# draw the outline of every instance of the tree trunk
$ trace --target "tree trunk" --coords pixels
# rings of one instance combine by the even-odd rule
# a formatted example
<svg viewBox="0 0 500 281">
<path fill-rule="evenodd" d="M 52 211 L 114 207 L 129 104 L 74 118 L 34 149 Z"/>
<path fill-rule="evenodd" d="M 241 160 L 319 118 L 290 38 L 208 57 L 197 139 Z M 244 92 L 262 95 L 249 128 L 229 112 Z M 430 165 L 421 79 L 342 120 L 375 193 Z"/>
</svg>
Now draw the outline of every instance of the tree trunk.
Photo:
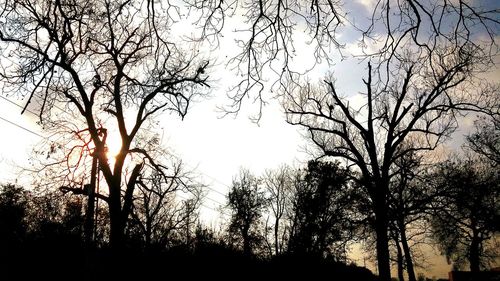
<svg viewBox="0 0 500 281">
<path fill-rule="evenodd" d="M 151 249 L 152 237 L 152 224 L 151 220 L 152 220 L 150 216 L 147 216 L 146 221 L 146 225 L 145 242 L 146 246 L 148 250 Z"/>
<path fill-rule="evenodd" d="M 279 237 L 279 218 L 276 218 L 275 223 L 274 229 L 275 243 L 275 255 L 278 256 L 279 254 L 279 240 L 278 235 Z"/>
<path fill-rule="evenodd" d="M 251 254 L 251 248 L 250 241 L 249 237 L 248 232 L 244 231 L 242 236 L 243 240 L 243 252 L 245 256 L 250 256 Z"/>
<path fill-rule="evenodd" d="M 408 276 L 409 281 L 416 281 L 415 270 L 414 272 L 414 267 L 410 250 L 406 236 L 406 232 L 405 234 L 406 229 L 403 222 L 402 224 L 400 221 L 400 226 L 399 226 L 401 238 L 401 241 L 403 248 Z"/>
<path fill-rule="evenodd" d="M 379 194 L 376 199 L 375 206 L 375 223 L 376 241 L 377 263 L 379 278 L 380 281 L 391 281 L 390 262 L 389 248 L 388 237 L 388 224 L 387 209 L 385 199 L 385 195 Z M 381 189 L 376 191 L 382 193 Z"/>
<path fill-rule="evenodd" d="M 97 162 L 98 158 L 94 155 L 92 160 L 91 175 L 90 184 L 86 186 L 87 190 L 88 200 L 87 205 L 87 209 L 85 214 L 84 231 L 85 237 L 85 241 L 87 249 L 91 248 L 93 245 L 94 223 L 95 199 L 96 177 L 97 173 Z"/>
<path fill-rule="evenodd" d="M 124 245 L 123 236 L 124 238 L 124 226 L 122 222 L 121 221 L 121 212 L 116 213 L 118 212 L 117 211 L 112 209 L 116 209 L 117 208 L 111 205 L 110 206 L 110 241 L 111 247 L 113 251 L 119 252 L 123 249 Z"/>
<path fill-rule="evenodd" d="M 402 250 L 396 235 L 396 240 L 395 240 L 397 252 L 397 267 L 398 277 L 399 281 L 404 281 L 404 276 L 403 261 L 403 257 Z"/>
<path fill-rule="evenodd" d="M 119 185 L 114 184 L 109 187 L 109 202 L 110 228 L 110 241 L 111 247 L 113 251 L 119 254 L 124 246 L 124 233 L 125 227 L 122 217 L 123 219 L 121 208 L 121 190 Z"/>
<path fill-rule="evenodd" d="M 473 235 L 470 247 L 469 254 L 470 271 L 473 272 L 478 272 L 480 271 L 479 250 L 480 242 L 479 244 L 479 239 L 477 233 L 477 232 L 474 228 L 473 233 Z"/>
</svg>

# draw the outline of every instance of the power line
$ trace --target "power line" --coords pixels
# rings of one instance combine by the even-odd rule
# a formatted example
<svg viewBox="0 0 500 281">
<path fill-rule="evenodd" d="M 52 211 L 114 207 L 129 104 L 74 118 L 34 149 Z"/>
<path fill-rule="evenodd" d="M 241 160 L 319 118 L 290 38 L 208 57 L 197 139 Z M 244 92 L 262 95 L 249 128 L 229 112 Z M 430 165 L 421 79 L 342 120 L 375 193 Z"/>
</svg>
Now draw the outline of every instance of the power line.
<svg viewBox="0 0 500 281">
<path fill-rule="evenodd" d="M 207 196 L 204 198 L 206 198 L 220 205 L 222 205 L 224 204 L 220 202 Z"/>
<path fill-rule="evenodd" d="M 0 115 L 0 119 L 10 124 L 28 132 L 37 136 L 43 139 L 49 140 L 48 138 L 25 127 L 9 120 L 1 116 Z M 220 205 L 222 205 L 224 204 L 220 202 L 207 196 L 205 198 L 210 200 Z M 217 191 L 211 188 L 210 189 L 212 190 L 217 192 Z M 222 194 L 223 193 L 218 192 L 218 193 Z M 205 207 L 210 208 L 210 207 L 205 206 Z M 185 197 L 184 199 L 186 199 Z M 214 211 L 216 211 L 215 209 Z"/>
<path fill-rule="evenodd" d="M 16 123 L 8 120 L 0 115 L 0 119 L 12 125 L 31 133 L 43 139 L 49 140 L 50 142 L 49 138 L 44 136 Z M 230 188 L 230 186 L 219 180 L 214 177 L 200 171 L 197 172 L 199 172 L 205 176 L 221 184 L 226 187 Z M 23 106 L 18 104 L 11 100 L 3 96 L 0 96 L 0 98 L 1 98 L 14 105 L 20 108 L 24 108 Z M 225 197 L 227 195 L 209 186 L 206 186 L 208 189 Z M 218 201 L 207 196 L 205 198 L 210 200 L 220 205 L 224 205 L 224 204 Z M 39 115 L 29 109 L 25 110 L 36 116 L 38 116 Z M 59 109 L 62 111 L 67 113 L 65 110 Z"/>
<path fill-rule="evenodd" d="M 198 172 L 205 176 L 222 185 L 228 188 L 231 188 L 231 186 L 218 179 L 203 172 L 199 171 Z M 6 97 L 0 95 L 0 99 L 1 98 L 14 105 L 22 109 L 24 109 L 25 107 L 17 103 Z M 223 193 L 210 187 L 211 186 L 206 186 L 206 187 L 214 192 L 219 194 L 220 195 L 225 196 L 227 195 Z M 26 111 L 36 116 L 40 116 L 37 113 L 27 108 L 26 109 Z M 67 111 L 57 106 L 54 106 L 61 111 L 69 114 Z M 48 140 L 48 138 L 44 137 L 42 138 L 44 138 Z M 22 128 L 26 130 L 28 129 L 24 128 Z M 144 128 L 143 128 L 143 129 L 147 130 Z M 18 126 L 20 125 L 15 125 Z"/>
<path fill-rule="evenodd" d="M 203 172 L 198 170 L 199 169 L 192 166 L 193 165 L 185 164 L 187 166 L 192 169 L 196 170 L 196 172 L 202 174 L 202 175 L 207 177 L 220 184 L 228 188 L 231 188 L 231 186 L 227 184 L 226 184 L 220 180 Z M 214 192 L 219 194 L 225 197 L 227 195 L 209 186 L 206 186 L 206 187 Z"/>
<path fill-rule="evenodd" d="M 43 139 L 47 139 L 48 140 L 46 137 L 29 129 L 14 122 L 10 121 L 5 118 L 1 116 L 0 115 L 0 119 L 10 124 L 33 134 Z"/>
<path fill-rule="evenodd" d="M 201 173 L 208 177 L 217 182 L 218 182 L 223 185 L 229 188 L 231 188 L 231 186 L 214 177 L 204 173 Z M 226 194 L 221 194 L 224 195 Z"/>
<path fill-rule="evenodd" d="M 22 109 L 23 109 L 25 108 L 21 105 L 20 105 L 13 101 L 3 96 L 0 96 L 0 98 L 1 98 L 14 105 Z M 26 107 L 26 111 L 27 111 L 33 114 L 33 115 L 38 116 L 38 114 L 27 108 Z"/>
<path fill-rule="evenodd" d="M 39 137 L 43 139 L 49 140 L 48 138 L 25 127 L 9 120 L 1 116 L 0 115 L 0 119 L 10 124 L 26 131 Z M 222 205 L 222 203 L 214 199 L 207 197 L 206 198 L 218 204 Z M 208 188 L 213 191 L 225 196 L 225 195 L 220 192 L 219 192 L 216 190 L 207 186 L 207 188 Z"/>
<path fill-rule="evenodd" d="M 49 138 L 44 136 L 25 127 L 9 120 L 1 116 L 0 115 L 0 119 L 14 126 L 30 133 L 43 139 L 49 140 Z M 3 96 L 0 96 L 0 98 L 1 98 L 10 103 L 20 108 L 24 109 L 24 107 L 9 99 Z M 228 214 L 221 210 L 217 210 L 211 207 L 206 205 L 207 204 L 200 203 L 200 205 L 211 210 L 216 212 L 220 212 L 223 214 Z M 229 187 L 228 185 L 217 179 L 204 173 L 200 172 L 201 173 L 215 181 L 216 181 L 227 187 Z M 205 198 L 210 200 L 214 202 L 219 205 L 223 205 L 224 204 L 220 202 L 207 196 Z M 208 186 L 207 187 L 207 188 L 221 195 L 225 196 L 226 195 Z M 26 107 L 26 111 L 36 116 L 38 116 L 38 114 L 27 108 Z M 178 194 L 178 196 L 185 200 L 187 200 L 187 198 Z M 66 113 L 68 113 L 64 110 L 59 108 L 59 107 L 55 107 L 62 111 Z"/>
<path fill-rule="evenodd" d="M 25 127 L 14 122 L 8 120 L 1 116 L 0 115 L 0 119 L 16 127 L 26 131 L 39 137 L 43 139 L 49 140 L 48 138 L 29 129 Z M 229 215 L 224 210 L 220 209 L 219 210 L 215 209 L 214 208 L 203 203 L 200 203 L 200 205 L 213 211 L 218 213 L 222 213 L 224 215 Z M 218 201 L 207 196 L 205 198 L 210 200 L 214 202 L 220 206 L 225 204 Z M 187 198 L 178 194 L 176 194 L 180 197 L 185 200 L 187 200 Z M 221 193 L 211 188 L 210 187 L 211 190 L 216 191 L 216 192 L 221 194 Z"/>
<path fill-rule="evenodd" d="M 214 180 L 215 181 L 220 183 L 226 187 L 231 188 L 230 186 L 225 184 L 218 180 L 206 174 L 201 172 L 204 175 Z M 225 197 L 227 195 L 209 186 L 207 186 L 207 188 Z"/>
<path fill-rule="evenodd" d="M 3 96 L 0 96 L 1 98 L 18 107 L 22 109 L 25 109 L 25 107 Z M 52 105 L 56 108 L 62 112 L 64 112 L 68 114 L 70 114 L 69 112 L 62 108 L 56 105 Z M 30 112 L 31 113 L 36 116 L 39 116 L 39 114 L 31 110 L 26 107 L 26 111 Z"/>
<path fill-rule="evenodd" d="M 202 203 L 199 204 L 204 207 L 212 210 L 216 212 L 221 212 L 223 214 L 228 214 L 225 211 L 221 210 L 217 210 L 212 207 L 206 205 Z M 180 194 L 176 194 L 176 195 L 185 200 L 189 200 L 185 196 Z M 218 203 L 222 205 L 222 204 L 210 198 L 206 197 L 207 198 Z"/>
</svg>

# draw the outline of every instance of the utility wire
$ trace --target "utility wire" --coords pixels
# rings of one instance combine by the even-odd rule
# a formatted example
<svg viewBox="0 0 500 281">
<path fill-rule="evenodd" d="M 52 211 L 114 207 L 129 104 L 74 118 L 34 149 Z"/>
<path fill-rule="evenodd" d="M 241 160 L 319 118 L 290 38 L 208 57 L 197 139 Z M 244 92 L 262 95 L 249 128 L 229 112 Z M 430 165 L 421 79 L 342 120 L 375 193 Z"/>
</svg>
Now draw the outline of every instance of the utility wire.
<svg viewBox="0 0 500 281">
<path fill-rule="evenodd" d="M 16 127 L 26 131 L 40 138 L 45 139 L 50 141 L 48 138 L 25 127 L 9 120 L 1 116 L 0 115 L 0 119 Z M 205 198 L 216 203 L 220 205 L 224 205 L 224 204 L 218 201 L 207 196 Z M 202 204 L 203 206 L 213 210 L 216 211 L 218 211 L 208 206 Z M 210 188 L 211 190 L 215 191 L 217 191 L 211 188 Z M 186 201 L 186 198 L 182 198 L 185 199 Z"/>
<path fill-rule="evenodd" d="M 46 137 L 27 128 L 14 122 L 10 121 L 4 117 L 0 116 L 0 119 L 16 127 L 26 131 L 30 133 L 43 139 L 44 139 L 51 141 Z M 223 213 L 221 214 L 228 215 L 223 209 L 218 209 L 220 210 L 214 209 L 214 208 L 203 203 L 200 203 L 200 205 L 213 211 Z M 218 201 L 207 196 L 205 198 L 210 200 L 214 202 L 220 206 L 225 204 Z M 176 194 L 180 197 L 185 200 L 187 200 L 187 198 L 186 197 L 179 194 Z M 223 194 L 211 188 L 208 188 L 218 193 Z"/>
<path fill-rule="evenodd" d="M 20 105 L 13 101 L 3 96 L 0 96 L 0 98 L 1 98 L 14 105 L 22 109 L 23 109 L 25 108 L 21 105 Z M 27 108 L 26 107 L 26 111 L 27 111 L 33 114 L 33 115 L 38 116 L 38 114 L 37 114 L 33 111 Z"/>
<path fill-rule="evenodd" d="M 28 132 L 37 136 L 43 139 L 47 139 L 48 140 L 46 137 L 29 129 L 14 122 L 10 121 L 7 119 L 1 116 L 0 115 L 0 119 L 10 124 Z"/>
<path fill-rule="evenodd" d="M 227 214 L 224 210 L 220 209 L 222 210 L 217 210 L 210 206 L 205 205 L 204 203 L 200 203 L 200 205 L 204 207 L 212 210 L 216 212 L 222 212 L 220 213 L 224 214 L 228 215 Z M 188 198 L 184 197 L 186 196 L 179 194 L 175 194 L 179 197 L 185 200 L 188 200 Z M 206 197 L 207 198 L 220 204 L 220 203 L 210 198 Z"/>
<path fill-rule="evenodd" d="M 28 132 L 37 136 L 43 139 L 49 140 L 48 138 L 25 127 L 14 122 L 10 121 L 5 118 L 1 116 L 0 115 L 0 119 L 10 124 Z M 10 103 L 22 109 L 24 109 L 24 107 L 9 99 L 3 96 L 0 96 L 0 98 L 1 98 Z M 227 214 L 222 210 L 217 210 L 213 208 L 202 203 L 200 205 L 204 207 L 212 210 L 216 212 L 222 212 L 223 214 Z M 204 175 L 222 184 L 227 187 L 230 187 L 221 181 L 215 178 L 204 173 L 201 173 Z M 224 204 L 220 202 L 207 196 L 205 198 L 210 200 L 216 203 L 217 204 L 222 205 Z M 206 187 L 209 188 L 209 189 L 221 195 L 225 196 L 226 195 L 208 186 Z M 26 111 L 36 116 L 38 116 L 38 114 L 31 110 L 27 108 L 26 107 Z M 183 196 L 179 195 L 178 196 L 185 200 L 187 200 L 187 198 Z M 69 113 L 63 109 L 56 107 L 57 108 L 62 111 L 66 113 Z"/>
<path fill-rule="evenodd" d="M 48 138 L 29 129 L 25 127 L 14 122 L 10 121 L 5 118 L 1 116 L 0 115 L 0 119 L 10 124 L 26 131 L 39 137 L 43 139 L 49 140 Z M 208 197 L 204 197 L 220 205 L 222 205 L 224 204 L 220 202 L 207 196 Z M 184 199 L 186 199 L 185 197 Z M 210 208 L 209 206 L 208 208 Z"/>
<path fill-rule="evenodd" d="M 1 116 L 0 115 L 0 119 L 12 125 L 29 132 L 43 139 L 50 141 L 50 139 L 25 127 L 18 124 L 14 122 L 10 121 L 5 118 Z M 221 184 L 226 187 L 230 188 L 230 186 L 219 180 L 205 173 L 198 171 L 199 172 L 203 175 Z M 25 108 L 21 105 L 20 105 L 13 101 L 3 96 L 0 96 L 0 98 L 1 98 L 14 105 L 20 108 Z M 227 195 L 209 186 L 206 186 L 208 189 L 225 197 Z M 224 205 L 224 204 L 218 201 L 207 196 L 206 198 L 220 205 Z M 38 116 L 39 115 L 29 109 L 25 110 L 36 116 Z M 57 107 L 60 110 L 67 113 L 66 111 Z"/>
</svg>

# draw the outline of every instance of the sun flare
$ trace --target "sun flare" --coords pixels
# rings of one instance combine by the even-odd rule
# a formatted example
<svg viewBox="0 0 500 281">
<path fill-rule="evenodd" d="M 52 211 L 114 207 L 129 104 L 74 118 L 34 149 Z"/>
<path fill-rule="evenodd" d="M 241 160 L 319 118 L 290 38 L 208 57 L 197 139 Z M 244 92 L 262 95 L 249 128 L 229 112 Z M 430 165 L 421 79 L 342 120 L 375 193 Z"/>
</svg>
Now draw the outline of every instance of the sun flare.
<svg viewBox="0 0 500 281">
<path fill-rule="evenodd" d="M 113 160 L 119 153 L 122 145 L 120 137 L 116 134 L 111 134 L 113 135 L 108 136 L 107 141 L 106 139 L 107 150 L 106 154 L 108 158 L 108 159 Z"/>
</svg>

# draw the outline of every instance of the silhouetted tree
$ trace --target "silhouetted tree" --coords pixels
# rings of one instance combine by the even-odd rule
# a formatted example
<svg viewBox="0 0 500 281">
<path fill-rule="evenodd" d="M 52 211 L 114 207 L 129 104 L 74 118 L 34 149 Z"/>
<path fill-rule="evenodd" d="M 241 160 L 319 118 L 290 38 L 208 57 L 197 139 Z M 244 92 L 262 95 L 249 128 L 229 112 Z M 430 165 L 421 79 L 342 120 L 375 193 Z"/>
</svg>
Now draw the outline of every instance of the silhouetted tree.
<svg viewBox="0 0 500 281">
<path fill-rule="evenodd" d="M 15 252 L 25 240 L 27 231 L 27 222 L 24 220 L 27 214 L 28 198 L 27 193 L 23 188 L 10 184 L 2 184 L 0 187 L 0 244 L 2 249 L 2 260 Z"/>
<path fill-rule="evenodd" d="M 234 179 L 231 189 L 228 195 L 228 205 L 231 215 L 229 226 L 229 233 L 240 238 L 243 246 L 243 253 L 248 256 L 252 255 L 252 249 L 262 238 L 260 233 L 260 221 L 263 211 L 267 204 L 264 193 L 261 186 L 260 180 L 253 175 L 246 169 L 241 169 L 238 177 Z"/>
<path fill-rule="evenodd" d="M 201 201 L 201 193 L 200 185 L 193 182 L 188 172 L 183 171 L 182 163 L 174 160 L 170 167 L 169 181 L 165 183 L 165 178 L 154 169 L 147 169 L 151 174 L 141 176 L 137 183 L 139 188 L 134 196 L 132 215 L 131 227 L 137 227 L 144 242 L 146 248 L 154 245 L 160 248 L 165 248 L 169 239 L 173 239 L 173 232 L 185 232 L 187 228 L 195 228 L 196 212 Z M 179 197 L 179 193 L 185 194 L 191 198 L 184 200 Z"/>
<path fill-rule="evenodd" d="M 436 206 L 431 220 L 434 237 L 441 249 L 448 259 L 454 262 L 455 267 L 460 268 L 465 262 L 469 263 L 471 271 L 478 271 L 486 266 L 491 258 L 498 257 L 498 246 L 490 240 L 499 230 L 500 207 L 498 203 L 500 199 L 500 175 L 497 170 L 482 161 L 472 158 L 464 158 L 460 155 L 461 159 L 450 160 L 441 165 L 436 174 L 439 180 L 435 188 L 445 190 L 440 198 L 435 202 Z"/>
<path fill-rule="evenodd" d="M 388 73 L 379 74 L 380 67 L 374 68 L 368 62 L 368 76 L 363 81 L 366 87 L 364 104 L 355 106 L 342 96 L 335 86 L 334 77 L 327 78 L 324 84 L 317 86 L 294 79 L 290 80 L 284 103 L 288 123 L 305 127 L 313 144 L 317 148 L 319 156 L 341 158 L 358 169 L 360 186 L 366 189 L 371 201 L 371 211 L 375 216 L 378 268 L 382 280 L 390 280 L 389 253 L 388 249 L 389 203 L 391 168 L 398 159 L 413 151 L 433 150 L 455 130 L 456 124 L 455 113 L 460 110 L 482 110 L 482 106 L 488 106 L 490 96 L 486 89 L 473 85 L 476 72 L 485 62 L 480 48 L 467 42 L 461 42 L 457 45 L 436 47 L 430 50 L 422 49 L 417 53 L 401 53 L 388 65 Z M 402 147 L 409 140 L 415 144 L 410 147 Z M 404 48 L 413 48 L 405 44 Z"/>
<path fill-rule="evenodd" d="M 236 68 L 240 78 L 230 93 L 233 102 L 227 111 L 238 112 L 245 97 L 254 93 L 259 106 L 258 120 L 261 114 L 266 92 L 287 93 L 289 81 L 300 82 L 304 61 L 323 67 L 322 62 L 335 62 L 330 50 L 343 46 L 337 39 L 337 32 L 344 24 L 359 34 L 364 58 L 369 58 L 374 66 L 368 77 L 378 77 L 380 81 L 368 82 L 367 122 L 362 122 L 351 107 L 338 99 L 323 106 L 323 110 L 341 113 L 344 127 L 337 136 L 351 140 L 351 145 L 338 145 L 345 159 L 354 160 L 362 175 L 365 187 L 373 200 L 377 222 L 378 260 L 379 272 L 383 281 L 390 280 L 386 210 L 389 179 L 387 173 L 397 147 L 408 135 L 420 135 L 414 123 L 434 123 L 448 107 L 437 101 L 461 83 L 460 72 L 467 78 L 474 70 L 468 62 L 472 53 L 489 62 L 496 52 L 495 36 L 498 29 L 497 10 L 477 7 L 465 1 L 434 1 L 408 0 L 396 2 L 381 0 L 369 7 L 369 18 L 359 17 L 359 11 L 345 11 L 341 2 L 329 0 L 309 1 L 292 0 L 250 1 L 195 0 L 160 3 L 153 1 L 46 1 L 42 0 L 20 1 L 5 1 L 0 12 L 0 40 L 5 44 L 2 77 L 8 81 L 7 86 L 18 86 L 31 102 L 38 96 L 42 113 L 59 100 L 75 111 L 85 124 L 72 132 L 96 149 L 103 175 L 109 187 L 109 208 L 112 244 L 120 245 L 125 223 L 130 211 L 128 200 L 121 200 L 121 189 L 132 190 L 142 167 L 138 164 L 126 181 L 122 170 L 127 154 L 145 155 L 146 151 L 132 148 L 137 132 L 152 115 L 163 110 L 172 110 L 184 115 L 191 98 L 191 90 L 205 83 L 206 63 L 194 58 L 196 51 L 187 56 L 176 41 L 178 33 L 186 28 L 174 28 L 173 23 L 189 17 L 199 29 L 194 42 L 220 42 L 227 17 L 244 18 L 248 28 L 239 28 L 238 48 L 228 63 Z M 114 164 L 110 165 L 105 152 L 108 127 L 101 121 L 109 118 L 117 128 L 123 145 Z M 312 57 L 302 60 L 302 52 L 296 52 L 296 42 L 307 43 Z M 410 99 L 406 89 L 426 86 L 426 90 Z M 377 122 L 389 132 L 386 139 L 372 129 Z M 428 68 L 411 67 L 407 53 L 415 54 L 411 61 L 427 64 Z M 136 109 L 136 117 L 126 124 L 123 113 Z M 276 78 L 271 91 L 263 91 L 267 81 L 274 73 Z M 374 106 L 372 101 L 388 98 L 386 105 Z M 187 3 L 192 13 L 183 13 L 181 3 Z M 459 108 L 464 105 L 454 100 L 448 104 Z M 338 131 L 326 125 L 326 131 Z M 490 39 L 484 46 L 480 41 Z M 317 140 L 318 129 L 312 139 Z M 476 105 L 481 103 L 471 102 L 466 105 Z"/>
<path fill-rule="evenodd" d="M 83 237 L 84 207 L 81 198 L 66 195 L 62 195 L 56 191 L 50 192 L 37 192 L 31 193 L 29 204 L 29 211 L 27 214 L 27 219 L 29 222 L 29 229 L 32 239 L 39 241 L 40 247 L 52 247 L 63 250 L 71 250 L 70 247 L 75 247 L 75 251 L 80 249 L 83 244 L 82 241 Z M 68 249 L 64 249 L 67 245 Z"/>
<path fill-rule="evenodd" d="M 168 174 L 150 155 L 148 151 L 137 145 L 136 138 L 146 124 L 159 113 L 169 111 L 185 117 L 193 95 L 200 94 L 206 82 L 205 70 L 209 63 L 200 59 L 195 47 L 174 45 L 171 32 L 175 21 L 168 8 L 154 1 L 83 1 L 77 0 L 63 1 L 30 0 L 21 2 L 8 0 L 3 3 L 0 12 L 0 38 L 3 50 L 9 50 L 2 53 L 2 77 L 5 83 L 4 92 L 17 91 L 28 98 L 25 108 L 32 102 L 37 102 L 41 121 L 48 125 L 70 120 L 79 124 L 77 129 L 67 126 L 73 137 L 83 142 L 76 149 L 72 148 L 64 153 L 69 160 L 72 153 L 78 160 L 67 164 L 69 175 L 75 175 L 82 163 L 82 154 L 92 154 L 98 158 L 99 168 L 108 187 L 106 202 L 109 206 L 110 226 L 110 241 L 114 248 L 121 248 L 126 222 L 132 208 L 132 196 L 144 165 L 148 163 L 164 176 Z M 109 135 L 113 133 L 110 127 L 115 128 L 121 144 L 119 151 L 112 161 L 107 153 Z M 62 106 L 74 116 L 65 119 L 64 114 L 50 114 L 56 106 Z M 135 159 L 128 174 L 125 170 L 127 159 Z M 69 178 L 71 185 L 78 186 L 78 178 Z M 52 149 L 63 148 L 54 145 Z"/>
<path fill-rule="evenodd" d="M 278 255 L 283 252 L 286 240 L 286 221 L 285 219 L 287 208 L 290 204 L 290 201 L 293 190 L 293 174 L 294 172 L 291 167 L 284 165 L 275 170 L 267 170 L 263 178 L 263 185 L 269 197 L 269 206 L 271 209 L 272 215 L 274 218 L 274 223 L 273 227 L 274 231 L 274 254 Z"/>
<path fill-rule="evenodd" d="M 83 222 L 81 214 L 82 206 L 80 202 L 61 198 L 55 200 L 48 194 L 37 194 L 31 190 L 27 190 L 11 184 L 1 186 L 0 193 L 0 247 L 1 273 L 3 278 L 12 279 L 26 279 L 32 272 L 26 270 L 27 267 L 43 276 L 48 272 L 46 265 L 50 262 L 68 265 L 70 260 L 77 262 L 75 258 L 79 253 Z M 66 272 L 67 268 L 62 268 L 59 272 Z M 63 256 L 68 260 L 67 264 L 63 260 Z M 40 204 L 44 201 L 48 204 Z"/>
<path fill-rule="evenodd" d="M 262 114 L 262 109 L 266 102 L 266 93 L 279 93 L 284 87 L 283 82 L 295 74 L 305 75 L 311 70 L 333 65 L 336 59 L 342 59 L 347 52 L 342 48 L 349 39 L 338 37 L 338 32 L 348 30 L 350 38 L 359 36 L 364 58 L 374 58 L 384 70 L 403 52 L 408 50 L 404 45 L 410 42 L 416 49 L 433 50 L 437 46 L 452 42 L 479 42 L 473 35 L 483 31 L 493 40 L 496 33 L 496 10 L 473 5 L 464 1 L 452 2 L 444 0 L 430 2 L 419 0 L 405 1 L 394 3 L 388 0 L 378 1 L 372 5 L 348 5 L 339 1 L 326 0 L 312 1 L 295 0 L 291 1 L 275 0 L 250 2 L 213 0 L 206 1 L 190 0 L 193 9 L 199 11 L 199 18 L 202 24 L 197 40 L 209 40 L 219 44 L 229 18 L 236 15 L 245 21 L 239 23 L 242 27 L 236 31 L 238 47 L 230 58 L 228 65 L 236 68 L 241 75 L 229 94 L 232 102 L 226 110 L 231 113 L 238 113 L 246 96 L 254 96 L 253 101 L 258 103 L 258 111 L 255 117 L 258 121 Z M 310 68 L 304 66 L 304 57 L 309 57 Z M 265 91 L 269 80 L 276 83 L 270 83 L 272 91 Z M 490 50 L 495 51 L 495 46 L 490 46 Z"/>
<path fill-rule="evenodd" d="M 482 155 L 487 158 L 494 163 L 495 166 L 500 164 L 500 116 L 493 116 L 490 118 L 484 118 L 480 119 L 475 122 L 476 131 L 468 136 L 467 137 L 468 147 L 475 152 Z"/>
<path fill-rule="evenodd" d="M 394 241 L 397 253 L 398 275 L 400 280 L 404 280 L 402 271 L 405 267 L 410 281 L 416 281 L 415 266 L 411 245 L 417 245 L 420 240 L 424 240 L 427 236 L 426 228 L 425 226 L 428 212 L 431 207 L 432 200 L 438 195 L 433 191 L 429 182 L 424 179 L 429 176 L 426 172 L 423 162 L 424 155 L 420 155 L 414 152 L 410 152 L 396 160 L 391 170 L 392 177 L 390 185 L 389 203 L 390 213 L 390 229 L 391 237 Z"/>
<path fill-rule="evenodd" d="M 339 163 L 310 161 L 305 175 L 302 182 L 296 188 L 292 202 L 292 224 L 288 251 L 299 255 L 332 256 L 337 259 L 345 260 L 345 244 L 352 238 L 353 230 L 350 219 L 352 210 L 350 188 L 348 181 L 350 176 L 348 170 L 340 167 Z"/>
</svg>

